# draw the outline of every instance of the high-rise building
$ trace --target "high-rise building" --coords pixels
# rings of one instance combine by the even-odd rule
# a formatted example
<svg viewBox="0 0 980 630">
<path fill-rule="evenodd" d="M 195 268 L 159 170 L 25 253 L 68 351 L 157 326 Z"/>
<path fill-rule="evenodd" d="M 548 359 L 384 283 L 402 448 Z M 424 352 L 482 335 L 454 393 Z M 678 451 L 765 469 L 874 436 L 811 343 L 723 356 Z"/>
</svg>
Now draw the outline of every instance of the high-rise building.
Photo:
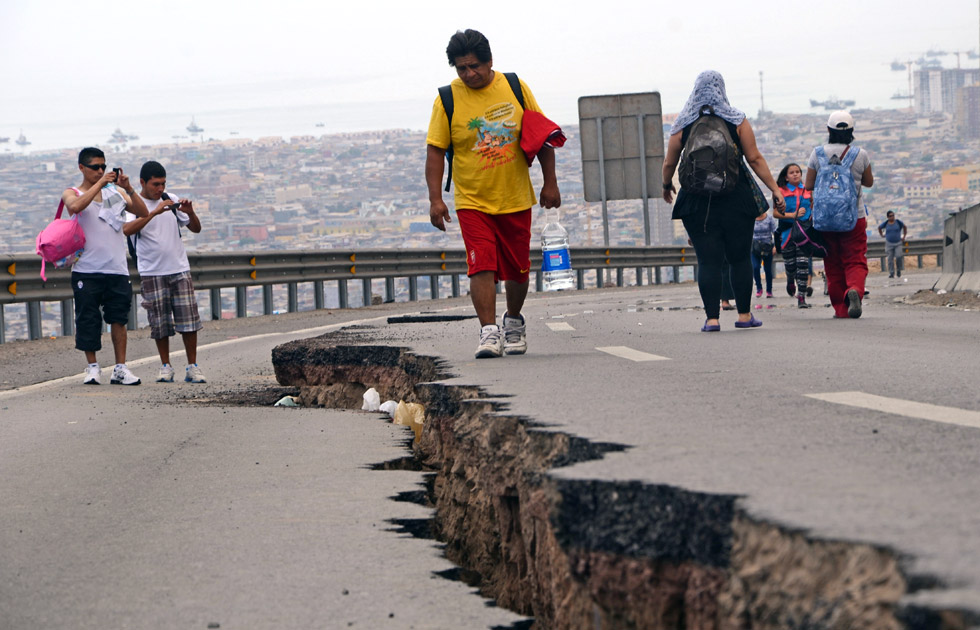
<svg viewBox="0 0 980 630">
<path fill-rule="evenodd" d="M 980 69 L 922 69 L 914 72 L 914 100 L 916 113 L 920 115 L 926 115 L 934 113 L 947 113 L 955 116 L 957 109 L 957 93 L 960 88 L 977 84 L 980 80 Z"/>
<path fill-rule="evenodd" d="M 963 140 L 974 139 L 980 139 L 980 83 L 969 86 L 964 86 L 957 91 L 957 104 L 954 118 L 959 138 Z"/>
</svg>

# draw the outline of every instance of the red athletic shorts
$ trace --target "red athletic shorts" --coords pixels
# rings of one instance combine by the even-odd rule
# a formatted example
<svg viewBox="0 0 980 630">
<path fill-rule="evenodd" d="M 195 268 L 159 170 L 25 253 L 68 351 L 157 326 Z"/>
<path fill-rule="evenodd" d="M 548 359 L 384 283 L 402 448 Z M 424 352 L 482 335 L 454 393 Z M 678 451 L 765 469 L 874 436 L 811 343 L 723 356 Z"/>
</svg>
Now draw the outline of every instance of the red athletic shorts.
<svg viewBox="0 0 980 630">
<path fill-rule="evenodd" d="M 528 281 L 530 268 L 531 210 L 492 215 L 471 209 L 459 209 L 457 213 L 467 255 L 468 276 L 485 271 L 493 271 L 495 282 L 511 280 L 521 283 Z"/>
</svg>

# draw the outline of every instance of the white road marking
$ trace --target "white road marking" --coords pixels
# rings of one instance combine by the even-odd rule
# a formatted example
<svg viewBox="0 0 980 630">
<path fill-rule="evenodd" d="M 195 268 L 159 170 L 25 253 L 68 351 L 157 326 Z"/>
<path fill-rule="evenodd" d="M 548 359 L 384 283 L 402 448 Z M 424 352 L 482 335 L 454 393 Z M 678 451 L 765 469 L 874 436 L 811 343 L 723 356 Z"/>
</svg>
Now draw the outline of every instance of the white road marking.
<svg viewBox="0 0 980 630">
<path fill-rule="evenodd" d="M 647 353 L 623 346 L 611 346 L 609 347 L 597 347 L 594 349 L 608 354 L 636 362 L 670 360 L 670 358 Z"/>
<path fill-rule="evenodd" d="M 572 331 L 576 330 L 572 326 L 567 323 L 563 322 L 546 322 L 547 327 L 556 332 Z"/>
<path fill-rule="evenodd" d="M 880 396 L 857 391 L 811 394 L 805 396 L 828 402 L 884 412 L 902 416 L 974 428 L 980 428 L 980 412 Z"/>
<path fill-rule="evenodd" d="M 362 325 L 388 319 L 389 314 L 377 317 L 355 320 L 334 324 L 298 330 L 239 337 L 216 342 L 198 347 L 198 352 L 223 346 L 249 342 L 264 338 L 285 337 L 300 335 L 318 335 L 348 326 Z M 5 391 L 0 391 L 0 400 L 19 396 L 52 386 L 67 383 L 80 383 L 84 373 L 80 372 L 76 375 L 59 378 Z M 126 362 L 127 366 L 132 368 L 159 362 L 159 357 L 155 355 Z M 105 377 L 111 374 L 113 366 L 103 367 L 101 376 Z M 184 355 L 184 350 L 176 350 L 171 352 L 171 358 Z"/>
</svg>

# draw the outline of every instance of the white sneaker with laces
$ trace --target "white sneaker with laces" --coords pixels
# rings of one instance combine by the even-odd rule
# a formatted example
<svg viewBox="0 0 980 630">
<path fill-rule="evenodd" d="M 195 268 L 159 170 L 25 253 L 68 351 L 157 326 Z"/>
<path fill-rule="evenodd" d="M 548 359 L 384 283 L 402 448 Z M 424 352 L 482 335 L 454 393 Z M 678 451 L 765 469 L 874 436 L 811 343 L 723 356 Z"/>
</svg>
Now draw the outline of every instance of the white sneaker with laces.
<svg viewBox="0 0 980 630">
<path fill-rule="evenodd" d="M 141 380 L 132 373 L 125 364 L 118 364 L 114 367 L 110 383 L 110 384 L 133 385 L 137 385 L 141 384 Z"/>
<path fill-rule="evenodd" d="M 198 383 L 207 383 L 206 379 L 200 367 L 196 364 L 192 364 L 187 366 L 185 373 L 185 382 Z"/>
<path fill-rule="evenodd" d="M 501 357 L 503 349 L 503 335 L 499 327 L 495 324 L 490 324 L 482 327 L 481 332 L 480 343 L 475 354 L 476 359 Z"/>
<path fill-rule="evenodd" d="M 101 369 L 98 364 L 93 364 L 86 367 L 84 381 L 83 379 L 83 384 L 90 385 L 100 385 Z"/>
<path fill-rule="evenodd" d="M 503 333 L 504 337 L 503 348 L 503 353 L 509 355 L 525 354 L 527 350 L 525 318 L 521 315 L 516 317 L 512 317 L 505 313 L 503 317 Z"/>
<path fill-rule="evenodd" d="M 159 370 L 156 382 L 174 382 L 175 372 L 174 368 L 169 364 L 163 364 Z"/>
</svg>

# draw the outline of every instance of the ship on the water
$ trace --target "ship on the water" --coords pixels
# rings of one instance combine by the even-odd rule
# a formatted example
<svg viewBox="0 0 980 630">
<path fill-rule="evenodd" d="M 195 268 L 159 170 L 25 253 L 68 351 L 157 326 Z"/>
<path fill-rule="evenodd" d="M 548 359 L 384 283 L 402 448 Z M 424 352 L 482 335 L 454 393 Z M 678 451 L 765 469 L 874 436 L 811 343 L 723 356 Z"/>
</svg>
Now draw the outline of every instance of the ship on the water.
<svg viewBox="0 0 980 630">
<path fill-rule="evenodd" d="M 22 130 L 16 142 L 17 145 L 24 146 L 31 144 L 31 142 L 27 140 Z"/>
<path fill-rule="evenodd" d="M 194 134 L 201 133 L 205 130 L 198 126 L 195 121 L 194 117 L 192 117 L 191 123 L 186 127 L 187 131 Z"/>
<path fill-rule="evenodd" d="M 119 127 L 117 127 L 112 134 L 109 140 L 109 143 L 118 144 L 123 144 L 132 141 L 138 140 L 138 136 L 134 135 L 130 135 L 123 133 Z"/>
<path fill-rule="evenodd" d="M 824 101 L 820 101 L 810 98 L 810 106 L 814 108 L 818 107 L 822 107 L 827 110 L 839 110 L 848 108 L 855 105 L 855 100 L 839 99 L 836 97 L 831 97 Z"/>
</svg>

